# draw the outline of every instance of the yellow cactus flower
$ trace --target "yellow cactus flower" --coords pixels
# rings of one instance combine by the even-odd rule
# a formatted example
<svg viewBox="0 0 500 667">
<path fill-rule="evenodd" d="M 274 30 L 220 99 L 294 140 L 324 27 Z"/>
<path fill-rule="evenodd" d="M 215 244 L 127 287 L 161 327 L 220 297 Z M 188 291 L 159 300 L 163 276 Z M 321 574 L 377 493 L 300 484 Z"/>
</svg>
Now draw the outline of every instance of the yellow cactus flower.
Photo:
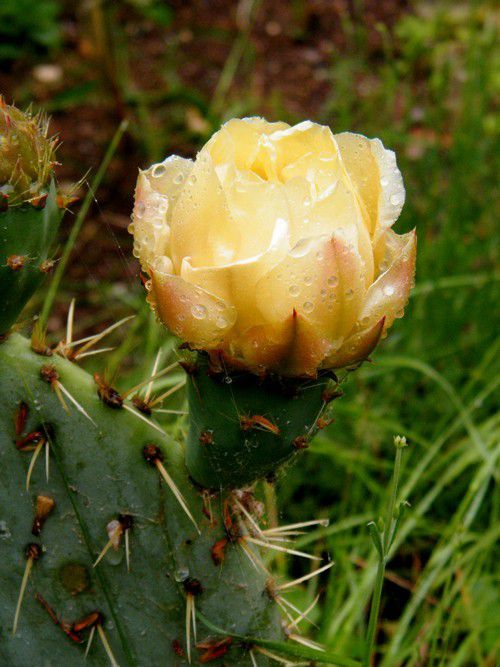
<svg viewBox="0 0 500 667">
<path fill-rule="evenodd" d="M 306 121 L 292 127 L 282 122 L 270 123 L 260 118 L 232 119 L 213 135 L 194 160 L 173 156 L 139 173 L 133 215 L 134 253 L 151 279 L 148 283 L 150 304 L 167 327 L 192 347 L 221 355 L 230 363 L 258 373 L 270 371 L 286 376 L 314 376 L 318 370 L 350 366 L 364 360 L 406 305 L 413 280 L 416 250 L 416 233 L 397 235 L 391 228 L 401 211 L 406 193 L 393 151 L 386 150 L 380 141 L 352 133 L 332 134 L 330 128 Z"/>
</svg>

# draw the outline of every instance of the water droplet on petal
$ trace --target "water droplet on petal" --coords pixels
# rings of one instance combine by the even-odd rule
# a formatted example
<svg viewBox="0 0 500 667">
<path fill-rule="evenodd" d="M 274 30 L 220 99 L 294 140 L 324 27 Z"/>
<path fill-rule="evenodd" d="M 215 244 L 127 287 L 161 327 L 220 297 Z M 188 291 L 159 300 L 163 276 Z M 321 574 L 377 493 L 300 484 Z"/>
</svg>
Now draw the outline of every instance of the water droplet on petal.
<svg viewBox="0 0 500 667">
<path fill-rule="evenodd" d="M 195 319 L 197 319 L 201 320 L 205 318 L 207 314 L 207 310 L 206 307 L 200 304 L 197 304 L 192 306 L 191 311 L 192 314 Z"/>
<path fill-rule="evenodd" d="M 387 296 L 389 297 L 393 295 L 395 291 L 395 289 L 394 287 L 390 285 L 386 285 L 383 289 L 383 293 Z"/>
<path fill-rule="evenodd" d="M 382 187 L 386 187 L 388 184 L 388 179 L 384 177 L 380 179 L 380 182 Z"/>
<path fill-rule="evenodd" d="M 220 316 L 216 318 L 216 326 L 220 329 L 224 329 L 227 325 L 227 321 L 224 317 Z"/>
<path fill-rule="evenodd" d="M 390 197 L 390 201 L 391 205 L 396 206 L 400 204 L 400 199 L 399 195 L 395 194 Z"/>
<path fill-rule="evenodd" d="M 313 280 L 311 275 L 306 275 L 304 278 L 304 283 L 306 286 L 310 286 L 312 284 Z"/>
<path fill-rule="evenodd" d="M 174 183 L 178 185 L 178 184 L 182 183 L 182 182 L 184 178 L 184 174 L 182 173 L 180 173 L 176 175 L 174 179 Z"/>
<path fill-rule="evenodd" d="M 337 285 L 338 283 L 338 278 L 335 276 L 330 276 L 327 281 L 329 286 L 333 287 Z"/>
<path fill-rule="evenodd" d="M 308 301 L 307 301 L 303 303 L 303 308 L 306 313 L 310 313 L 312 312 L 314 308 L 314 304 L 312 302 Z"/>
<path fill-rule="evenodd" d="M 291 296 L 295 297 L 299 295 L 300 291 L 300 290 L 299 286 L 295 285 L 291 285 L 289 288 L 289 292 Z"/>
<path fill-rule="evenodd" d="M 166 166 L 163 164 L 158 164 L 153 167 L 151 174 L 152 173 L 152 178 L 159 178 L 163 176 L 165 174 L 166 170 Z"/>
</svg>

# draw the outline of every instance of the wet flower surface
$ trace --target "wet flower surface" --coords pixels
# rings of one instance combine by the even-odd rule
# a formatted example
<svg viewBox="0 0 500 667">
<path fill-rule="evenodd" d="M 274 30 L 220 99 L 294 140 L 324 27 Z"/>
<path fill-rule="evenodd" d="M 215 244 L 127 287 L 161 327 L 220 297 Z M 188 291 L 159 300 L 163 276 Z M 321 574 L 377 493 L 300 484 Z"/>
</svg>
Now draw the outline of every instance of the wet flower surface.
<svg viewBox="0 0 500 667">
<path fill-rule="evenodd" d="M 333 134 L 329 128 L 307 121 L 292 127 L 284 123 L 269 123 L 260 118 L 229 120 L 210 140 L 193 161 L 174 156 L 139 173 L 133 217 L 134 251 L 149 277 L 149 301 L 166 326 L 194 348 L 222 352 L 229 362 L 236 362 L 255 372 L 271 370 L 284 375 L 313 376 L 320 368 L 338 368 L 358 363 L 368 355 L 397 316 L 402 316 L 413 280 L 416 248 L 415 233 L 397 235 L 391 228 L 401 211 L 406 193 L 393 151 L 386 150 L 380 141 L 351 133 Z"/>
</svg>

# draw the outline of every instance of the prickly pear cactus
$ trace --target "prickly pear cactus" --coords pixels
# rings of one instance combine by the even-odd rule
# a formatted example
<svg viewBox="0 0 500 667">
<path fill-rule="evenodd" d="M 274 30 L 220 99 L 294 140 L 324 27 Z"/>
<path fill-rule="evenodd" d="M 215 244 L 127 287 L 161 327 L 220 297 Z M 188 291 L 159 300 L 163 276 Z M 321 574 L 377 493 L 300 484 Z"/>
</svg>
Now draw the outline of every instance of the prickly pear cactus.
<svg viewBox="0 0 500 667">
<path fill-rule="evenodd" d="M 318 561 L 316 557 L 294 550 L 288 539 L 301 527 L 325 523 L 319 520 L 283 527 L 268 525 L 253 484 L 260 478 L 274 475 L 279 466 L 305 448 L 314 432 L 326 424 L 328 403 L 339 394 L 334 378 L 319 378 L 316 382 L 288 381 L 222 372 L 202 354 L 181 364 L 187 375 L 190 422 L 186 445 L 170 438 L 155 418 L 156 407 L 165 398 L 121 395 L 98 374 L 92 377 L 76 364 L 103 333 L 83 340 L 78 350 L 67 340 L 49 348 L 38 330 L 31 341 L 9 330 L 39 282 L 61 216 L 52 173 L 53 149 L 40 122 L 0 102 L 0 175 L 3 209 L 0 213 L 0 249 L 5 261 L 0 267 L 0 466 L 0 664 L 11 667 L 63 665 L 182 665 L 200 663 L 263 666 L 274 660 L 286 663 L 290 658 L 354 667 L 359 663 L 336 655 L 300 636 L 298 625 L 306 616 L 286 598 L 287 591 L 332 566 L 319 563 L 297 581 L 285 582 L 273 578 L 265 556 L 275 551 Z M 67 329 L 72 331 L 73 304 Z"/>
<path fill-rule="evenodd" d="M 57 195 L 53 175 L 55 160 L 55 141 L 47 137 L 48 125 L 43 116 L 33 116 L 6 104 L 0 96 L 0 335 L 7 332 L 30 297 L 52 267 L 52 262 L 49 253 L 62 217 L 63 198 Z"/>
<path fill-rule="evenodd" d="M 238 634 L 274 639 L 281 637 L 277 606 L 266 592 L 267 574 L 251 562 L 260 560 L 253 544 L 239 545 L 235 525 L 242 517 L 231 496 L 213 497 L 190 482 L 183 461 L 183 447 L 144 422 L 100 399 L 94 379 L 66 359 L 35 355 L 26 339 L 14 334 L 0 346 L 1 390 L 0 446 L 3 474 L 0 496 L 1 602 L 0 654 L 5 665 L 81 664 L 91 627 L 78 630 L 71 626 L 96 611 L 102 614 L 102 627 L 116 661 L 122 665 L 188 664 L 186 609 L 200 611 L 220 627 Z M 33 542 L 39 551 L 32 565 L 14 636 L 12 630 L 15 608 L 27 559 L 27 546 Z M 213 650 L 223 651 L 232 664 L 251 664 L 248 652 L 234 641 Z M 88 417 L 68 401 L 68 414 L 58 400 L 55 381 L 76 398 Z M 40 496 L 53 500 L 53 509 L 33 531 Z M 107 664 L 106 652 L 96 639 L 89 650 L 89 664 Z M 40 442 L 42 448 L 26 490 L 28 467 Z M 114 544 L 94 568 L 94 564 L 114 529 Z M 175 485 L 173 493 L 157 467 L 159 461 Z M 197 641 L 211 635 L 198 622 Z M 196 655 L 193 624 L 190 619 L 192 648 L 188 651 Z M 241 501 L 251 511 L 250 495 Z M 231 524 L 235 539 L 226 537 Z M 51 471 L 46 478 L 46 454 Z"/>
</svg>

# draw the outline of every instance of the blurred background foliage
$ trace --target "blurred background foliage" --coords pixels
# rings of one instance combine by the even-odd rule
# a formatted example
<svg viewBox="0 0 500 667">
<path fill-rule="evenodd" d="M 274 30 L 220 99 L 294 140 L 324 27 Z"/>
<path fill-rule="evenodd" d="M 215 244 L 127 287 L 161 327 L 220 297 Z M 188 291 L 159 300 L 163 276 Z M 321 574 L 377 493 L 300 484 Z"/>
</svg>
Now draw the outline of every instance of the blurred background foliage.
<svg viewBox="0 0 500 667">
<path fill-rule="evenodd" d="M 406 435 L 411 446 L 404 453 L 401 496 L 409 501 L 386 577 L 378 634 L 377 665 L 449 665 L 497 665 L 500 610 L 495 565 L 499 533 L 498 459 L 500 434 L 497 404 L 499 377 L 497 228 L 498 223 L 499 117 L 494 111 L 500 91 L 499 11 L 494 1 L 328 0 L 178 0 L 67 1 L 3 0 L 0 6 L 0 88 L 10 102 L 44 108 L 52 114 L 52 129 L 61 136 L 59 177 L 64 181 L 91 180 L 119 123 L 126 118 L 130 124 L 95 193 L 72 252 L 49 322 L 49 335 L 55 342 L 63 333 L 69 300 L 77 298 L 76 333 L 84 335 L 134 311 L 138 314 L 126 333 L 115 336 L 116 348 L 105 361 L 119 386 L 128 386 L 142 377 L 161 344 L 165 361 L 177 344 L 156 324 L 146 305 L 127 231 L 137 169 L 174 152 L 190 157 L 225 118 L 256 114 L 293 123 L 306 118 L 330 125 L 334 131 L 352 130 L 380 138 L 395 151 L 407 186 L 407 202 L 396 230 L 417 228 L 419 241 L 417 283 L 406 313 L 368 363 L 345 383 L 346 396 L 335 404 L 336 422 L 322 432 L 300 464 L 279 479 L 276 488 L 262 485 L 271 520 L 276 510 L 287 521 L 329 516 L 332 525 L 302 539 L 302 546 L 314 538 L 317 551 L 329 552 L 337 565 L 323 579 L 295 593 L 295 602 L 305 609 L 319 591 L 321 600 L 312 612 L 311 636 L 354 658 L 361 656 L 377 560 L 365 525 L 383 511 L 392 470 L 394 434 Z M 75 216 L 67 215 L 61 245 L 66 244 Z M 170 426 L 180 439 L 186 425 L 172 416 Z M 277 557 L 275 567 L 283 572 L 291 565 Z M 184 399 L 176 393 L 171 407 L 180 408 Z M 81 195 L 88 193 L 89 183 L 82 181 Z M 161 382 L 175 384 L 175 374 Z M 291 574 L 303 572 L 296 563 Z M 91 357 L 87 367 L 99 367 Z"/>
</svg>

